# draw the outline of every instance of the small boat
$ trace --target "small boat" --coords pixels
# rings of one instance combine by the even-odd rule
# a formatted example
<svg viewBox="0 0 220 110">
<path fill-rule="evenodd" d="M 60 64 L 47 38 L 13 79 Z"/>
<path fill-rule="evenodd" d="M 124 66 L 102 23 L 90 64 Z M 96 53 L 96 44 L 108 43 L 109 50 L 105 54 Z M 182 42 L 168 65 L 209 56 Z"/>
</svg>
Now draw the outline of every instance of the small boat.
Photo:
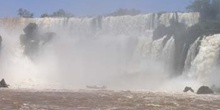
<svg viewBox="0 0 220 110">
<path fill-rule="evenodd" d="M 87 85 L 86 87 L 90 89 L 95 89 L 100 90 L 107 89 L 107 87 L 103 85 L 104 86 L 100 86 L 96 85 L 92 86 Z"/>
</svg>

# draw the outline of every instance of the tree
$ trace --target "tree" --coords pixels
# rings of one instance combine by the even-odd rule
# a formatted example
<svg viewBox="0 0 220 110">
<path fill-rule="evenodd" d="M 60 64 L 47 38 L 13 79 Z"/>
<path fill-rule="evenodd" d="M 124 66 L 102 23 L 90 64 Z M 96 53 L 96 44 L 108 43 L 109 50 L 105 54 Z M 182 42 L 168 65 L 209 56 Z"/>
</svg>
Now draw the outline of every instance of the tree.
<svg viewBox="0 0 220 110">
<path fill-rule="evenodd" d="M 73 17 L 74 15 L 70 13 L 65 12 L 63 9 L 59 9 L 59 10 L 55 12 L 50 16 L 53 17 Z"/>
<path fill-rule="evenodd" d="M 50 15 L 46 13 L 45 13 L 41 15 L 41 18 L 50 17 Z"/>
<path fill-rule="evenodd" d="M 199 12 L 201 17 L 200 16 L 201 20 L 200 18 L 201 21 L 210 20 L 214 20 L 219 19 L 220 11 L 220 0 L 194 0 L 191 5 L 190 5 L 185 8 L 189 11 L 195 12 Z"/>
<path fill-rule="evenodd" d="M 34 14 L 25 9 L 20 8 L 19 10 L 18 8 L 18 14 L 20 17 L 27 18 L 33 18 Z"/>
<path fill-rule="evenodd" d="M 194 2 L 192 2 L 192 4 L 186 7 L 187 10 L 195 12 L 199 12 L 202 11 L 203 8 L 208 6 L 210 1 L 211 0 L 194 0 Z"/>
<path fill-rule="evenodd" d="M 110 16 L 116 16 L 129 15 L 133 15 L 131 16 L 137 15 L 141 13 L 139 10 L 133 9 L 120 9 L 122 8 L 119 9 L 112 13 L 108 14 Z"/>
<path fill-rule="evenodd" d="M 70 13 L 65 12 L 63 9 L 59 9 L 58 11 L 54 12 L 52 12 L 54 13 L 50 15 L 50 14 L 45 13 L 41 15 L 41 18 L 50 17 L 74 17 L 74 15 Z"/>
</svg>

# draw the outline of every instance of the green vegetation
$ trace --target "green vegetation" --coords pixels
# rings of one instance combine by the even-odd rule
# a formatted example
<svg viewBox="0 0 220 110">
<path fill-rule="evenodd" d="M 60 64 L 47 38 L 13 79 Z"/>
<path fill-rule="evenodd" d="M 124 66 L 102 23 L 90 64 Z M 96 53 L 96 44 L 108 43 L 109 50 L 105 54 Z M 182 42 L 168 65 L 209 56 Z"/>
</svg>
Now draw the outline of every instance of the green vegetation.
<svg viewBox="0 0 220 110">
<path fill-rule="evenodd" d="M 50 17 L 50 15 L 46 13 L 43 14 L 39 17 L 43 18 Z"/>
<path fill-rule="evenodd" d="M 220 13 L 220 0 L 194 0 L 191 5 L 190 5 L 187 7 L 185 8 L 189 11 L 195 12 L 199 12 L 200 14 L 200 21 L 213 20 L 218 20 L 220 16 L 219 17 Z"/>
<path fill-rule="evenodd" d="M 50 17 L 73 17 L 74 15 L 70 13 L 65 12 L 63 9 L 59 9 L 58 11 L 54 12 L 50 15 L 50 14 L 45 13 L 41 15 L 41 18 Z M 34 14 L 27 10 L 22 8 L 19 8 L 21 9 L 17 9 L 19 10 L 17 11 L 19 16 L 23 18 L 33 18 Z"/>
<path fill-rule="evenodd" d="M 114 12 L 107 15 L 108 16 L 118 16 L 129 15 L 133 15 L 131 16 L 137 15 L 141 13 L 141 11 L 134 9 L 119 9 Z"/>
<path fill-rule="evenodd" d="M 19 10 L 18 8 L 18 15 L 23 18 L 33 18 L 34 14 L 25 9 L 20 8 Z"/>
<path fill-rule="evenodd" d="M 199 23 L 196 24 L 188 29 L 186 33 L 188 40 L 191 40 L 190 44 L 191 43 L 199 37 L 211 35 L 220 33 L 220 0 L 194 0 L 191 5 L 188 6 L 187 9 L 194 12 L 199 12 L 200 14 L 200 19 Z"/>
<path fill-rule="evenodd" d="M 63 9 L 59 9 L 59 10 L 50 15 L 46 13 L 42 14 L 41 17 L 41 18 L 50 17 L 74 17 L 74 15 L 70 13 L 65 12 Z"/>
<path fill-rule="evenodd" d="M 194 40 L 201 36 L 213 35 L 214 34 L 220 33 L 220 0 L 194 0 L 191 5 L 189 5 L 186 9 L 193 12 L 199 12 L 200 14 L 200 19 L 199 23 L 196 24 L 188 29 L 188 33 L 187 31 L 189 37 L 193 37 L 193 41 Z"/>
</svg>

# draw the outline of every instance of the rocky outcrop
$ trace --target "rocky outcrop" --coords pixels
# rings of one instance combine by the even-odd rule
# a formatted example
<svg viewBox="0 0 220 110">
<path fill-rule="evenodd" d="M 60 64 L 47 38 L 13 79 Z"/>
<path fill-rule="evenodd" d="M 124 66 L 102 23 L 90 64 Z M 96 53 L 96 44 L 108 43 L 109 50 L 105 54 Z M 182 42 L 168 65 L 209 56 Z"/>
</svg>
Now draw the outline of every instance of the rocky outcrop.
<svg viewBox="0 0 220 110">
<path fill-rule="evenodd" d="M 4 79 L 3 78 L 0 82 L 0 88 L 8 88 L 9 85 L 6 83 Z"/>
<path fill-rule="evenodd" d="M 194 91 L 191 87 L 187 87 L 187 85 L 183 91 L 184 92 L 188 92 L 189 91 L 194 92 Z"/>
<path fill-rule="evenodd" d="M 39 45 L 38 28 L 37 24 L 33 23 L 30 23 L 22 30 L 26 33 L 21 35 L 20 36 L 20 41 L 22 45 L 23 47 L 24 45 L 24 54 L 28 55 L 29 56 L 33 55 L 38 49 Z"/>
<path fill-rule="evenodd" d="M 197 94 L 213 94 L 214 93 L 212 89 L 211 89 L 207 86 L 202 86 L 198 89 Z"/>
<path fill-rule="evenodd" d="M 31 56 L 35 55 L 38 51 L 39 47 L 45 44 L 51 40 L 55 35 L 55 33 L 49 32 L 41 34 L 38 30 L 38 25 L 35 23 L 29 23 L 23 30 L 25 34 L 20 35 L 20 41 L 22 46 L 24 46 L 24 54 L 28 55 L 26 56 Z"/>
</svg>

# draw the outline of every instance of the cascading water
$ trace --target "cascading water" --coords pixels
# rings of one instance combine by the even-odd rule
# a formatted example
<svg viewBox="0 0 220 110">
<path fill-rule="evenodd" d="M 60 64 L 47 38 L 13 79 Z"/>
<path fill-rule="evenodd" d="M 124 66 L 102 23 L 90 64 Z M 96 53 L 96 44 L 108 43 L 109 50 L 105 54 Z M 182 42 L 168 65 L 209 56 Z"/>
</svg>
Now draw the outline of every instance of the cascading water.
<svg viewBox="0 0 220 110">
<path fill-rule="evenodd" d="M 220 55 L 219 50 L 220 52 L 220 36 L 218 33 L 217 35 L 209 36 L 203 38 L 201 42 L 201 46 L 200 46 L 198 54 L 193 61 L 192 61 L 190 70 L 189 71 L 189 77 L 193 78 L 200 82 L 202 82 L 202 84 L 208 85 L 210 86 L 214 84 L 215 85 L 220 86 L 219 83 L 218 79 L 219 75 L 218 64 Z M 198 42 L 197 40 L 196 42 Z"/>
<path fill-rule="evenodd" d="M 174 38 L 172 36 L 167 42 L 165 46 L 162 51 L 162 55 L 161 56 L 164 63 L 165 68 L 170 71 L 170 69 L 171 71 L 174 63 L 175 48 Z"/>
<path fill-rule="evenodd" d="M 163 46 L 163 42 L 166 37 L 165 35 L 163 38 L 153 41 L 151 47 L 151 57 L 155 59 L 157 59 L 161 57 Z"/>
<path fill-rule="evenodd" d="M 199 48 L 198 45 L 199 47 L 200 38 L 201 37 L 197 38 L 197 40 L 191 45 L 189 51 L 188 49 L 187 57 L 186 57 L 184 70 L 187 72 L 189 69 L 191 65 L 191 63 L 195 58 L 197 54 L 196 54 Z"/>
<path fill-rule="evenodd" d="M 173 64 L 175 47 L 174 38 L 172 37 L 166 42 L 164 42 L 165 36 L 163 38 L 153 41 L 153 30 L 162 24 L 169 27 L 171 19 L 176 19 L 178 22 L 186 24 L 186 26 L 191 26 L 198 22 L 199 17 L 198 13 L 171 13 L 155 14 L 151 13 L 151 14 L 132 16 L 106 17 L 80 18 L 42 18 L 26 19 L 22 18 L 0 19 L 0 33 L 3 37 L 3 46 L 1 52 L 1 56 L 0 69 L 1 75 L 0 77 L 8 79 L 11 85 L 17 87 L 46 87 L 55 85 L 64 88 L 66 87 L 81 88 L 89 84 L 94 85 L 98 84 L 113 87 L 141 88 L 154 89 L 161 85 L 162 81 L 166 80 L 172 70 L 170 69 Z M 23 32 L 23 28 L 30 22 L 33 22 L 37 24 L 42 32 L 51 31 L 56 33 L 56 37 L 44 47 L 40 49 L 38 56 L 32 61 L 22 53 L 24 49 L 20 46 L 19 37 Z M 169 69 L 165 69 L 167 65 Z"/>
</svg>

